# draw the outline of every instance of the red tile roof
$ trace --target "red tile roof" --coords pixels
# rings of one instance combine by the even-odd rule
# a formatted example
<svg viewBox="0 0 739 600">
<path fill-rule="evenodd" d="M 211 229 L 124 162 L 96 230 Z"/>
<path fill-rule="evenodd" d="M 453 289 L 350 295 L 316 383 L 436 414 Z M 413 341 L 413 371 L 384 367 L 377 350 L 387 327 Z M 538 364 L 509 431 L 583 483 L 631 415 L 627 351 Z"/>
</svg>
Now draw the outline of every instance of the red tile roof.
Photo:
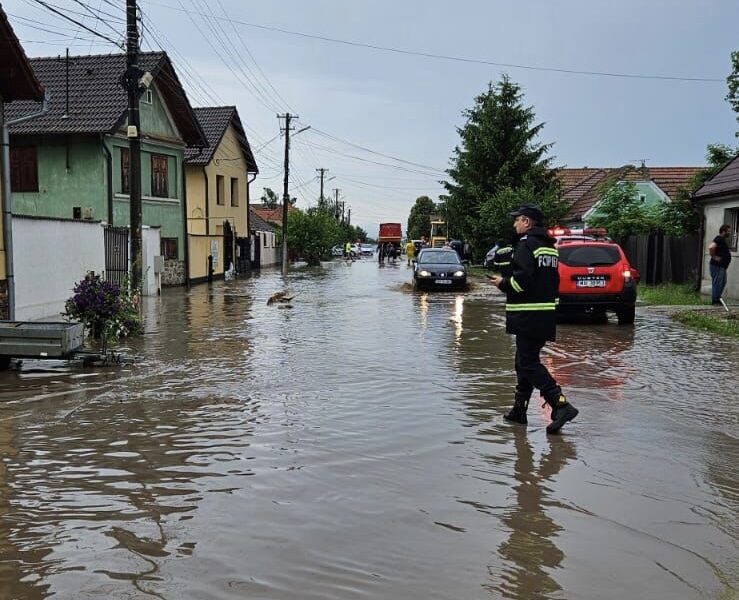
<svg viewBox="0 0 739 600">
<path fill-rule="evenodd" d="M 282 204 L 273 209 L 262 206 L 256 205 L 249 208 L 259 217 L 266 222 L 275 224 L 281 226 L 282 224 Z M 291 205 L 287 208 L 289 212 L 299 210 Z"/>
<path fill-rule="evenodd" d="M 680 189 L 686 188 L 694 175 L 701 170 L 701 167 L 642 167 L 638 168 L 630 165 L 618 168 L 604 168 L 560 169 L 557 174 L 562 184 L 564 198 L 571 202 L 570 209 L 564 218 L 565 222 L 579 221 L 599 200 L 601 186 L 609 180 L 614 182 L 623 180 L 637 182 L 651 181 L 656 185 L 672 200 L 676 199 Z"/>
</svg>

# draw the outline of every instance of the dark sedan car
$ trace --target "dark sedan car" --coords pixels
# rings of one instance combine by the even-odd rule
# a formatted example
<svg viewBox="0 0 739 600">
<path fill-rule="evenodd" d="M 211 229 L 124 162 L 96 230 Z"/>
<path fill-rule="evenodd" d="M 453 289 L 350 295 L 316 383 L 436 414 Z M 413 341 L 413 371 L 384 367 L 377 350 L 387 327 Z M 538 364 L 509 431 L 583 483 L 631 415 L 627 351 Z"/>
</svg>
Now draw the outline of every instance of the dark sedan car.
<svg viewBox="0 0 739 600">
<path fill-rule="evenodd" d="M 465 267 L 460 260 L 457 252 L 449 248 L 424 248 L 418 256 L 414 268 L 413 281 L 415 289 L 439 289 L 462 288 L 466 287 L 466 272 Z"/>
</svg>

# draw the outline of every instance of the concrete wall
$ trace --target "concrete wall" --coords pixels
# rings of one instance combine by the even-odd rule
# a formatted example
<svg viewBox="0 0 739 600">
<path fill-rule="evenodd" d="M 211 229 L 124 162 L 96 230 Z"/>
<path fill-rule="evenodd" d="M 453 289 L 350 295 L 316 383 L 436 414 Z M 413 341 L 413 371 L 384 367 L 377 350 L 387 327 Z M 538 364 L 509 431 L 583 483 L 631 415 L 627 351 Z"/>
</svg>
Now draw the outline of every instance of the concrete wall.
<svg viewBox="0 0 739 600">
<path fill-rule="evenodd" d="M 13 136 L 11 138 L 11 146 L 36 145 L 38 165 L 38 192 L 13 193 L 13 214 L 71 219 L 73 215 L 73 207 L 92 208 L 94 220 L 107 220 L 107 186 L 106 163 L 99 137 L 93 136 Z"/>
<path fill-rule="evenodd" d="M 739 193 L 738 195 L 704 205 L 705 227 L 705 235 L 703 251 L 703 264 L 701 288 L 701 292 L 705 294 L 711 294 L 711 283 L 709 267 L 710 257 L 708 247 L 716 236 L 721 225 L 725 223 L 725 210 L 730 209 L 739 211 Z M 722 298 L 733 301 L 739 300 L 739 251 L 731 250 L 732 260 L 727 271 L 727 284 Z M 736 236 L 736 231 L 732 228 L 732 234 Z M 733 223 L 727 223 L 735 227 Z"/>
<path fill-rule="evenodd" d="M 72 294 L 73 286 L 90 271 L 102 273 L 105 267 L 103 226 L 98 222 L 36 218 L 13 217 L 13 228 L 16 320 L 59 319 L 65 302 Z"/>
<path fill-rule="evenodd" d="M 190 267 L 190 276 L 192 280 L 196 282 L 207 278 L 208 272 L 208 256 L 213 255 L 218 257 L 213 266 L 214 276 L 222 276 L 224 272 L 223 257 L 224 257 L 223 236 L 189 235 Z M 216 253 L 212 254 L 215 247 Z"/>
<path fill-rule="evenodd" d="M 256 235 L 260 245 L 260 266 L 269 266 L 281 264 L 281 249 L 277 245 L 277 239 L 274 232 L 257 231 Z"/>
<path fill-rule="evenodd" d="M 179 259 L 184 261 L 184 231 L 181 199 L 183 194 L 183 149 L 146 142 L 142 144 L 141 164 L 142 178 L 142 222 L 147 225 L 161 227 L 161 237 L 177 238 Z M 113 162 L 112 174 L 114 199 L 113 208 L 113 223 L 117 226 L 127 226 L 130 222 L 130 206 L 128 194 L 122 194 L 121 169 L 121 149 L 127 147 L 127 141 L 123 138 L 115 137 L 110 139 L 109 145 Z M 151 154 L 163 154 L 168 156 L 168 198 L 151 197 Z"/>
</svg>

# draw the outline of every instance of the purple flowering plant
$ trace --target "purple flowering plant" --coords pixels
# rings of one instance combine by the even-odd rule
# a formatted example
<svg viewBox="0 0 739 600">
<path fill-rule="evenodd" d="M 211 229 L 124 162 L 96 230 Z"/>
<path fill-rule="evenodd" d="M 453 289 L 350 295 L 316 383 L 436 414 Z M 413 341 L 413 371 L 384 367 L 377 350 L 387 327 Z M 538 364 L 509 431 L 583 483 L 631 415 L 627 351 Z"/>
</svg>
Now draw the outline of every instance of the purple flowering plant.
<svg viewBox="0 0 739 600">
<path fill-rule="evenodd" d="M 85 278 L 75 284 L 72 297 L 65 302 L 65 310 L 62 315 L 85 323 L 92 337 L 96 339 L 112 340 L 143 332 L 143 324 L 138 308 L 140 297 L 138 293 L 132 293 L 127 286 L 121 287 L 117 283 L 106 281 L 99 274 L 88 273 Z"/>
</svg>

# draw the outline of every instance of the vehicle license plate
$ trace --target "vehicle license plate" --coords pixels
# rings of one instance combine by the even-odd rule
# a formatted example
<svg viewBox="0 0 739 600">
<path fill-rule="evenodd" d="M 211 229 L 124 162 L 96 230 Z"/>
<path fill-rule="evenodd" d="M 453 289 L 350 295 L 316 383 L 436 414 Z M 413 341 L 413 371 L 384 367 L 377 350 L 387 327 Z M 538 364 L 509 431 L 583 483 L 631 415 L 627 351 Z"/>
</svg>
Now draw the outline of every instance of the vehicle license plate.
<svg viewBox="0 0 739 600">
<path fill-rule="evenodd" d="M 598 287 L 606 287 L 606 282 L 604 278 L 592 279 L 583 279 L 585 278 L 576 280 L 576 287 L 585 287 L 589 288 Z"/>
<path fill-rule="evenodd" d="M 452 282 L 451 280 L 447 279 L 436 279 L 435 282 L 435 284 L 451 284 Z"/>
</svg>

